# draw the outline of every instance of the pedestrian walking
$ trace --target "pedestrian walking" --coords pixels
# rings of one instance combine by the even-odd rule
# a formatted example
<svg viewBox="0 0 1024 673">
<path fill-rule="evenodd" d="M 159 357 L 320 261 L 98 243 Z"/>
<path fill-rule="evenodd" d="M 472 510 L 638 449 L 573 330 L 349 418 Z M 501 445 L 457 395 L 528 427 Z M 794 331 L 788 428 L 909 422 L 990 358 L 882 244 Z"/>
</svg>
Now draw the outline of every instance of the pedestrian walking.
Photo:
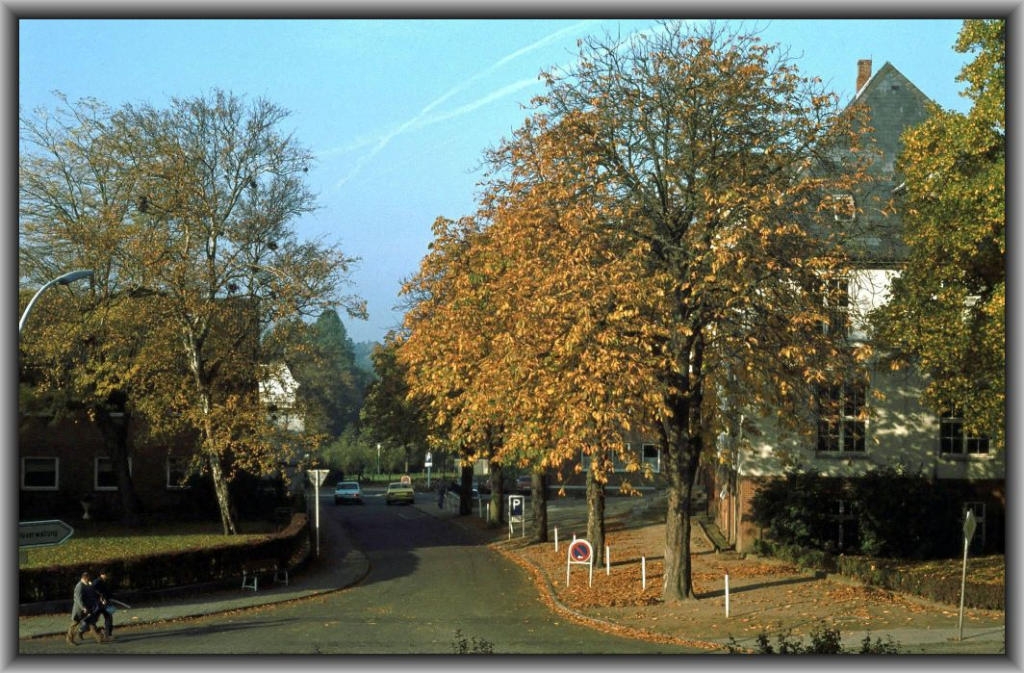
<svg viewBox="0 0 1024 673">
<path fill-rule="evenodd" d="M 97 578 L 92 583 L 93 588 L 97 595 L 99 602 L 99 610 L 104 622 L 104 635 L 107 640 L 113 640 L 113 614 L 116 609 L 113 603 L 113 598 L 110 587 L 109 580 L 109 573 L 105 570 L 101 570 Z"/>
<path fill-rule="evenodd" d="M 86 632 L 91 630 L 97 642 L 104 642 L 104 638 L 96 625 L 100 610 L 99 598 L 91 582 L 91 575 L 88 571 L 84 571 L 75 586 L 73 592 L 73 604 L 71 618 L 72 622 L 67 632 L 66 639 L 69 645 L 75 645 L 76 636 L 79 640 L 84 639 Z"/>
</svg>

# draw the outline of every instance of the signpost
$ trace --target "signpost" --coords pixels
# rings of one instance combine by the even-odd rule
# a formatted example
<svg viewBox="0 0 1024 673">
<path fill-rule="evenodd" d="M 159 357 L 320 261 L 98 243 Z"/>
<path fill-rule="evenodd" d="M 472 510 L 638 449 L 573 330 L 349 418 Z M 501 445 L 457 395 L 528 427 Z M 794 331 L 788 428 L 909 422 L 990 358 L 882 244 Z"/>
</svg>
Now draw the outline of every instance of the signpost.
<svg viewBox="0 0 1024 673">
<path fill-rule="evenodd" d="M 975 532 L 977 523 L 973 510 L 967 509 L 963 526 L 964 546 L 962 578 L 960 606 L 958 624 L 958 634 L 957 641 L 962 640 L 962 630 L 964 606 L 964 600 L 966 577 L 967 558 L 969 545 Z"/>
<path fill-rule="evenodd" d="M 324 481 L 330 470 L 325 469 L 311 469 L 306 471 L 309 479 L 314 485 L 315 501 L 315 518 L 316 540 L 316 557 L 319 558 L 320 554 L 320 510 L 319 487 Z"/>
<path fill-rule="evenodd" d="M 424 467 L 426 468 L 427 476 L 427 481 L 426 485 L 429 490 L 430 486 L 430 481 L 432 462 L 432 457 L 431 452 L 427 451 L 425 456 L 425 460 Z"/>
<path fill-rule="evenodd" d="M 521 523 L 521 536 L 525 536 L 525 523 L 524 500 L 523 495 L 509 495 L 508 500 L 509 524 L 509 539 L 510 541 L 514 530 L 514 523 Z"/>
<path fill-rule="evenodd" d="M 569 586 L 570 571 L 573 564 L 583 564 L 589 566 L 589 579 L 588 586 L 592 586 L 593 554 L 592 546 L 587 540 L 580 538 L 573 541 L 569 547 L 567 557 L 567 564 L 566 585 Z"/>
<path fill-rule="evenodd" d="M 62 544 L 72 537 L 74 531 L 71 526 L 60 520 L 43 520 L 36 521 L 19 522 L 19 548 L 24 548 L 44 546 L 52 546 Z"/>
</svg>

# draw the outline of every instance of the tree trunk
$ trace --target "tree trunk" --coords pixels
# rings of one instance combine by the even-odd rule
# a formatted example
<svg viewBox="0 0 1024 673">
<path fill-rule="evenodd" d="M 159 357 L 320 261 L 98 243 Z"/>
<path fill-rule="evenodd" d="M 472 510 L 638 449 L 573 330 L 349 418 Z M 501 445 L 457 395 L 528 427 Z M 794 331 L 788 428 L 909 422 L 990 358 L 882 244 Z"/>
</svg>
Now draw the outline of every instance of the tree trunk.
<svg viewBox="0 0 1024 673">
<path fill-rule="evenodd" d="M 668 479 L 666 526 L 666 545 L 665 549 L 663 599 L 666 604 L 696 599 L 692 583 L 692 570 L 690 554 L 691 524 L 691 499 L 693 484 L 700 453 L 700 443 L 681 432 L 676 432 L 676 440 L 663 447 L 667 459 Z"/>
<path fill-rule="evenodd" d="M 502 524 L 502 512 L 504 504 L 503 479 L 503 471 L 502 466 L 498 463 L 491 461 L 491 475 L 490 479 L 491 483 L 491 496 L 489 506 L 487 510 L 487 521 L 488 527 L 500 527 Z"/>
<path fill-rule="evenodd" d="M 472 464 L 465 464 L 469 462 L 465 460 L 461 468 L 460 501 L 459 514 L 464 516 L 472 513 L 473 502 L 472 489 L 474 469 Z"/>
<path fill-rule="evenodd" d="M 598 462 L 598 454 L 595 454 L 591 462 L 591 468 L 587 474 L 586 490 L 587 506 L 587 540 L 592 545 L 594 558 L 593 563 L 598 566 L 603 563 L 605 543 L 605 485 L 598 477 L 595 466 Z M 599 461 L 603 463 L 603 454 Z"/>
<path fill-rule="evenodd" d="M 207 457 L 214 486 L 216 498 L 222 522 L 223 531 L 225 535 L 235 535 L 237 531 L 232 513 L 228 486 L 224 478 L 219 456 L 214 451 L 208 451 Z"/>
<path fill-rule="evenodd" d="M 210 471 L 223 529 L 224 535 L 235 535 L 237 531 L 232 511 L 229 487 L 224 475 L 219 455 L 215 447 L 215 435 L 209 413 L 211 406 L 210 401 L 207 396 L 204 400 L 204 410 L 206 414 L 203 427 L 204 433 L 203 444 Z"/>
<path fill-rule="evenodd" d="M 533 534 L 531 542 L 542 543 L 548 541 L 547 494 L 547 477 L 543 471 L 533 471 L 531 476 Z"/>
</svg>

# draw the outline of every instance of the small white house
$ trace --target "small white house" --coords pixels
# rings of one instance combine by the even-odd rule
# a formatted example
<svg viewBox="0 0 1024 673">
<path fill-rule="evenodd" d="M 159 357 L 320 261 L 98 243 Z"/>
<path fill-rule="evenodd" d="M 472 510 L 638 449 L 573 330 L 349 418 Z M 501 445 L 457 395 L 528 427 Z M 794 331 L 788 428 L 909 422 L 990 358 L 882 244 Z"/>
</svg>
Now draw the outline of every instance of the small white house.
<svg viewBox="0 0 1024 673">
<path fill-rule="evenodd" d="M 259 383 L 259 392 L 260 400 L 267 409 L 272 422 L 281 429 L 301 433 L 304 429 L 304 419 L 297 411 L 297 391 L 300 385 L 293 376 L 287 364 L 280 362 L 263 366 Z"/>
</svg>

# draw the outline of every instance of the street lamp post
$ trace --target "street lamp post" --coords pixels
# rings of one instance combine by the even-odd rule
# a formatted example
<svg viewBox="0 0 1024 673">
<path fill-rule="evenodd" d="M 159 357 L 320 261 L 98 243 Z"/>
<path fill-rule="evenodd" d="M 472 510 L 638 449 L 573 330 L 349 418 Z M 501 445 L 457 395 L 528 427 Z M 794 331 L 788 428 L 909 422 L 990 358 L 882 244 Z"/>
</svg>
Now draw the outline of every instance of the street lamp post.
<svg viewBox="0 0 1024 673">
<path fill-rule="evenodd" d="M 67 285 L 81 279 L 93 276 L 93 271 L 89 270 L 78 270 L 66 273 L 44 284 L 33 296 L 26 307 L 19 321 L 19 336 L 30 312 L 38 297 L 47 289 L 55 285 Z"/>
</svg>

